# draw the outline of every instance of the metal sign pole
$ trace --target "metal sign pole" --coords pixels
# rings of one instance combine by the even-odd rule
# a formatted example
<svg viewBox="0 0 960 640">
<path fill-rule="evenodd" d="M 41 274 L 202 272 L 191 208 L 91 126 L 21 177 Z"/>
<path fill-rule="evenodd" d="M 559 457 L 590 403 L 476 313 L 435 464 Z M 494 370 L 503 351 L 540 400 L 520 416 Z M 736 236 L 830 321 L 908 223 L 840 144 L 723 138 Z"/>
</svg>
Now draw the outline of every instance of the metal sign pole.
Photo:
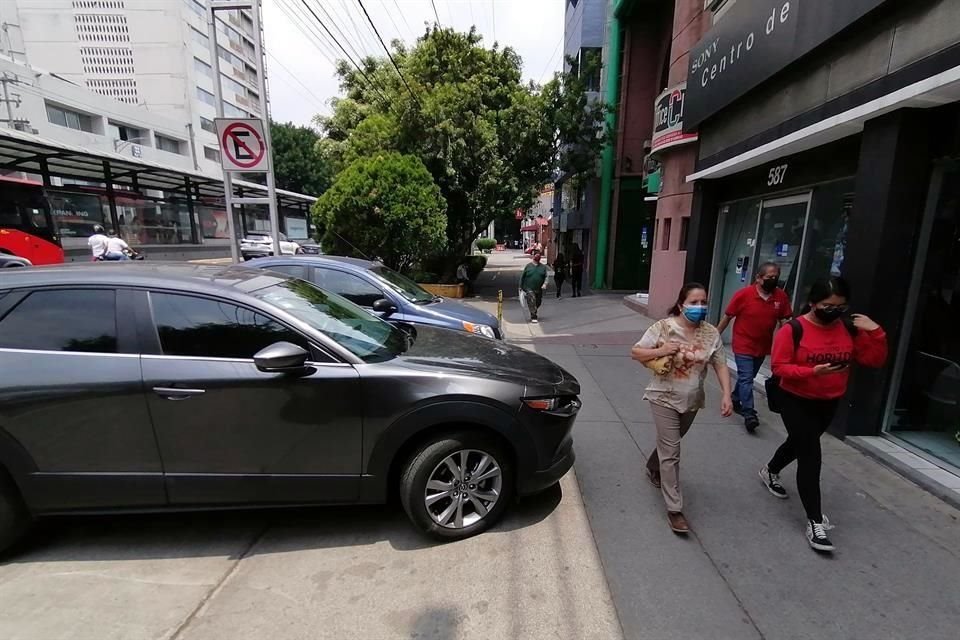
<svg viewBox="0 0 960 640">
<path fill-rule="evenodd" d="M 210 51 L 214 78 L 214 85 L 217 117 L 224 117 L 221 77 L 215 19 L 215 12 L 217 8 L 210 2 L 207 14 L 209 40 L 211 47 Z M 238 239 L 235 226 L 233 204 L 233 186 L 232 173 L 224 169 L 223 174 L 224 192 L 231 251 L 231 259 L 234 264 L 239 263 L 240 259 L 238 247 Z"/>
<path fill-rule="evenodd" d="M 266 67 L 263 51 L 263 34 L 261 28 L 261 10 L 262 0 L 253 0 L 253 22 L 255 55 L 258 69 L 258 82 L 261 105 L 261 111 L 264 123 L 263 132 L 267 152 L 268 168 L 266 176 L 272 239 L 275 256 L 281 256 L 279 233 L 279 215 L 276 197 L 275 178 L 272 157 L 272 143 L 270 125 L 269 103 L 267 94 Z"/>
</svg>

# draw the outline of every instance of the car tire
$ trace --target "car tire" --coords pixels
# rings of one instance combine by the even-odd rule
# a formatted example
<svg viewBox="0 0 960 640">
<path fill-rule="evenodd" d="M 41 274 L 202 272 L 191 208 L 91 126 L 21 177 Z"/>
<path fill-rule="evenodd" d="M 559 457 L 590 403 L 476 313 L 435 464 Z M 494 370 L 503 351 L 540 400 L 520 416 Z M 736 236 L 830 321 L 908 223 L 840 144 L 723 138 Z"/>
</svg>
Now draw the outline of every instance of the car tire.
<svg viewBox="0 0 960 640">
<path fill-rule="evenodd" d="M 404 467 L 400 481 L 400 497 L 405 511 L 415 526 L 427 535 L 447 541 L 463 539 L 477 534 L 496 524 L 502 517 L 513 497 L 515 477 L 512 459 L 505 450 L 495 439 L 478 432 L 465 431 L 441 436 L 418 449 Z M 466 455 L 466 473 L 461 470 L 459 478 L 455 475 L 453 467 L 462 467 Z M 454 459 L 452 467 L 447 463 Z"/>
<path fill-rule="evenodd" d="M 5 551 L 20 539 L 29 527 L 31 520 L 29 513 L 13 483 L 0 471 L 0 553 Z"/>
</svg>

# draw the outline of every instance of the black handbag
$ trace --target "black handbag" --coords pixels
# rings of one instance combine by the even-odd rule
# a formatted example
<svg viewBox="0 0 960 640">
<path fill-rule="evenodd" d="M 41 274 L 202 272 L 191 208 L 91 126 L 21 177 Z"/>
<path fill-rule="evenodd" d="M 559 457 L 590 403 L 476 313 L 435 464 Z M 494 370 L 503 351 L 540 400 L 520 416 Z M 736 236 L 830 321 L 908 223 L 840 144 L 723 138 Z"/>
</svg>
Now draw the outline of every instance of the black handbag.
<svg viewBox="0 0 960 640">
<path fill-rule="evenodd" d="M 782 391 L 780 385 L 780 377 L 772 376 L 765 381 L 765 390 L 767 399 L 768 407 L 771 412 L 779 414 L 781 412 L 780 405 L 780 395 Z"/>
</svg>

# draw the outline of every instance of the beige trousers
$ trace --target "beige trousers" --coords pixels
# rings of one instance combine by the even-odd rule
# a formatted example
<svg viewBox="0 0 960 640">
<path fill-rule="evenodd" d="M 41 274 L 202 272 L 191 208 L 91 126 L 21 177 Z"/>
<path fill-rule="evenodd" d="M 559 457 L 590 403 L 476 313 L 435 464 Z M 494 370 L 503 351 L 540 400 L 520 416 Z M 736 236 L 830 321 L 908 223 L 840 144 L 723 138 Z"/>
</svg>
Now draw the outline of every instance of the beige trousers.
<svg viewBox="0 0 960 640">
<path fill-rule="evenodd" d="M 683 504 L 679 481 L 680 439 L 687 433 L 697 414 L 697 410 L 682 414 L 673 409 L 656 404 L 650 403 L 657 434 L 657 445 L 647 461 L 647 468 L 653 474 L 659 473 L 663 497 L 668 512 L 681 512 Z"/>
</svg>

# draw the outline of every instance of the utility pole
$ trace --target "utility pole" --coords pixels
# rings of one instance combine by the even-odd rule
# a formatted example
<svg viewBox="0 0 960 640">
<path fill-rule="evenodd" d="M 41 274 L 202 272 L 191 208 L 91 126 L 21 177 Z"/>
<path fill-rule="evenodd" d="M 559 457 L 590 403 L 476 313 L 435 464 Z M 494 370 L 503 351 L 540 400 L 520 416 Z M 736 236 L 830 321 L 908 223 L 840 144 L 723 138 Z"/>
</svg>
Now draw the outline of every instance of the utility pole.
<svg viewBox="0 0 960 640">
<path fill-rule="evenodd" d="M 208 5 L 208 32 L 214 79 L 215 98 L 218 120 L 224 118 L 223 100 L 219 56 L 217 46 L 216 12 L 226 10 L 250 10 L 253 25 L 254 55 L 258 72 L 258 82 L 262 110 L 263 135 L 267 157 L 267 168 L 266 172 L 267 198 L 233 197 L 233 176 L 231 171 L 224 169 L 225 202 L 228 215 L 228 223 L 231 239 L 231 255 L 234 262 L 238 262 L 238 240 L 235 229 L 233 206 L 245 204 L 268 204 L 274 255 L 281 256 L 279 233 L 279 218 L 273 169 L 266 75 L 266 69 L 262 44 L 263 36 L 261 25 L 261 8 L 262 0 L 212 0 Z M 221 153 L 226 152 L 221 147 Z"/>
<path fill-rule="evenodd" d="M 19 80 L 16 76 L 12 76 L 5 71 L 0 79 L 0 84 L 2 84 L 3 101 L 6 107 L 7 115 L 7 124 L 8 128 L 13 128 L 14 122 L 12 104 L 15 103 L 19 109 L 21 103 L 21 96 L 17 94 L 11 94 L 15 97 L 11 99 L 8 87 L 11 84 L 20 84 Z"/>
</svg>

